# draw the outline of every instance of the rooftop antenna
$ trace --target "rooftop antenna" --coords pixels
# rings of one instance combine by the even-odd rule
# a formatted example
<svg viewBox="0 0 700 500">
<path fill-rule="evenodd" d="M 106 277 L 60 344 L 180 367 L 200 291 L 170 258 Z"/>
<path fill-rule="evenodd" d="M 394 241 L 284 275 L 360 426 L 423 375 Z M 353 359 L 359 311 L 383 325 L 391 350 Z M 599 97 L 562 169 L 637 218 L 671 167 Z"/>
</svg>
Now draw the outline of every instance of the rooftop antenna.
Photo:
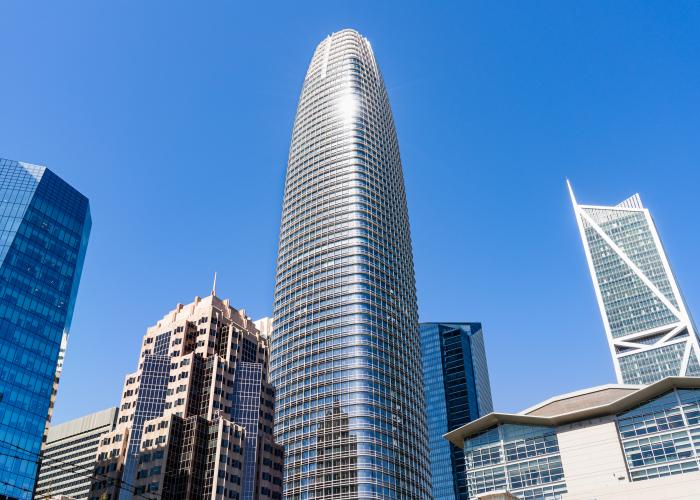
<svg viewBox="0 0 700 500">
<path fill-rule="evenodd" d="M 212 296 L 216 296 L 216 284 L 217 274 L 215 271 L 214 276 L 212 290 L 211 294 Z"/>
</svg>

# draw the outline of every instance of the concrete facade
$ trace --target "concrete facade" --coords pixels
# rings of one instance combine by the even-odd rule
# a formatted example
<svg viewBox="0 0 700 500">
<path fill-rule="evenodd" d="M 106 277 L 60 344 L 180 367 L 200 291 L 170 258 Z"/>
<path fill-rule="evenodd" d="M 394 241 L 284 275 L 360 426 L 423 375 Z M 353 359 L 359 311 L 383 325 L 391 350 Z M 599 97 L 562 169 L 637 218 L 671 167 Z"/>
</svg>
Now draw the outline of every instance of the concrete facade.
<svg viewBox="0 0 700 500">
<path fill-rule="evenodd" d="M 508 492 L 518 498 L 547 498 L 565 500 L 611 500 L 616 499 L 656 500 L 700 497 L 700 394 L 700 379 L 693 377 L 669 377 L 649 386 L 609 385 L 558 396 L 517 414 L 492 413 L 445 435 L 449 441 L 465 450 L 470 499 L 487 498 L 492 494 Z"/>
<path fill-rule="evenodd" d="M 506 491 L 496 491 L 479 496 L 477 500 L 517 500 L 517 497 Z"/>
<path fill-rule="evenodd" d="M 273 330 L 273 321 L 271 317 L 264 317 L 254 321 L 255 327 L 259 330 L 260 334 L 263 338 L 270 338 Z"/>
<path fill-rule="evenodd" d="M 557 431 L 568 492 L 562 496 L 562 500 L 623 500 L 652 500 L 692 498 L 696 495 L 700 496 L 700 472 L 663 477 L 650 480 L 633 482 L 629 480 L 626 463 L 619 439 L 615 419 L 609 416 L 560 426 Z"/>
<path fill-rule="evenodd" d="M 91 500 L 144 498 L 163 499 L 281 499 L 284 450 L 273 442 L 274 408 L 275 393 L 268 381 L 269 344 L 245 313 L 231 307 L 229 301 L 218 298 L 214 289 L 209 297 L 197 298 L 189 305 L 178 304 L 176 308 L 147 330 L 144 337 L 137 371 L 126 376 L 116 430 L 104 437 L 99 447 L 91 495 Z"/>
<path fill-rule="evenodd" d="M 94 467 L 96 454 L 101 437 L 115 428 L 118 408 L 114 407 L 63 423 L 51 426 L 48 431 L 37 483 L 36 496 L 38 500 L 58 499 L 71 497 L 78 500 L 87 498 L 91 485 L 90 474 Z"/>
</svg>

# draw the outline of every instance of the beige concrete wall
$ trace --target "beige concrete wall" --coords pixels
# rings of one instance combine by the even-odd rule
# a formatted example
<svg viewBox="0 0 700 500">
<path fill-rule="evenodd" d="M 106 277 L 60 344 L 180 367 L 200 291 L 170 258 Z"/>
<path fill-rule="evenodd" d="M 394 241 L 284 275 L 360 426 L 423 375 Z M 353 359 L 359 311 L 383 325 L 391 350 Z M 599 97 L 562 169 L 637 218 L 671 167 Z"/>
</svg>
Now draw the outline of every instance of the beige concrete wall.
<svg viewBox="0 0 700 500">
<path fill-rule="evenodd" d="M 518 500 L 518 497 L 504 490 L 502 491 L 496 491 L 484 494 L 477 496 L 477 500 Z"/>
<path fill-rule="evenodd" d="M 691 473 L 643 481 L 630 482 L 614 419 L 612 416 L 595 419 L 562 426 L 558 429 L 558 438 L 568 493 L 563 496 L 563 500 L 629 500 L 700 499 L 700 472 Z"/>
<path fill-rule="evenodd" d="M 578 493 L 574 492 L 563 495 L 563 500 L 683 500 L 700 499 L 700 472 L 691 473 L 630 483 L 625 482 L 620 487 L 614 488 L 603 487 L 591 489 L 589 493 Z"/>
</svg>

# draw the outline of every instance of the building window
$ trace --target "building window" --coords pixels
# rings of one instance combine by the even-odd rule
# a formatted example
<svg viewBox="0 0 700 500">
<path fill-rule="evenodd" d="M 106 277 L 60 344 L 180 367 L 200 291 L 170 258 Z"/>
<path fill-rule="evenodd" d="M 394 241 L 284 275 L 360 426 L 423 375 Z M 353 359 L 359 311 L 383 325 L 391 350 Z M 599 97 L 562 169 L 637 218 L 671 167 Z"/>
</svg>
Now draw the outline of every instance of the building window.
<svg viewBox="0 0 700 500">
<path fill-rule="evenodd" d="M 699 471 L 698 461 L 700 458 L 695 451 L 700 447 L 700 389 L 677 389 L 617 416 L 618 429 L 631 480 L 638 481 L 690 472 Z"/>
<path fill-rule="evenodd" d="M 496 490 L 507 489 L 520 498 L 538 498 L 559 499 L 566 491 L 566 487 L 555 428 L 507 424 L 493 427 L 464 441 L 464 453 L 467 466 L 467 481 L 469 498 L 473 499 L 482 494 Z"/>
</svg>

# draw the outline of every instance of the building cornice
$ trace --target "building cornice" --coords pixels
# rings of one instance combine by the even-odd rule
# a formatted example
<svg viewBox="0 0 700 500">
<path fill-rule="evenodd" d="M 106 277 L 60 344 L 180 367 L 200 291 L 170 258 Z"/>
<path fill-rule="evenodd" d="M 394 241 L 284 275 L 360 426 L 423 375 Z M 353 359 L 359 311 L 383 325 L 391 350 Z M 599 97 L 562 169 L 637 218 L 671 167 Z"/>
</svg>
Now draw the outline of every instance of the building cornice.
<svg viewBox="0 0 700 500">
<path fill-rule="evenodd" d="M 450 432 L 446 433 L 443 437 L 459 448 L 463 447 L 464 439 L 499 424 L 514 424 L 547 426 L 554 427 L 574 422 L 616 414 L 628 410 L 674 389 L 700 389 L 700 377 L 668 377 L 648 386 L 622 385 L 611 385 L 612 388 L 638 388 L 635 392 L 620 397 L 609 403 L 585 408 L 576 411 L 550 416 L 535 416 L 522 414 L 491 413 Z M 569 393 L 563 396 L 551 398 L 543 403 L 534 406 L 529 410 L 540 407 L 550 402 L 569 397 L 577 393 Z M 607 386 L 603 386 L 578 392 L 581 394 L 586 394 Z"/>
</svg>

